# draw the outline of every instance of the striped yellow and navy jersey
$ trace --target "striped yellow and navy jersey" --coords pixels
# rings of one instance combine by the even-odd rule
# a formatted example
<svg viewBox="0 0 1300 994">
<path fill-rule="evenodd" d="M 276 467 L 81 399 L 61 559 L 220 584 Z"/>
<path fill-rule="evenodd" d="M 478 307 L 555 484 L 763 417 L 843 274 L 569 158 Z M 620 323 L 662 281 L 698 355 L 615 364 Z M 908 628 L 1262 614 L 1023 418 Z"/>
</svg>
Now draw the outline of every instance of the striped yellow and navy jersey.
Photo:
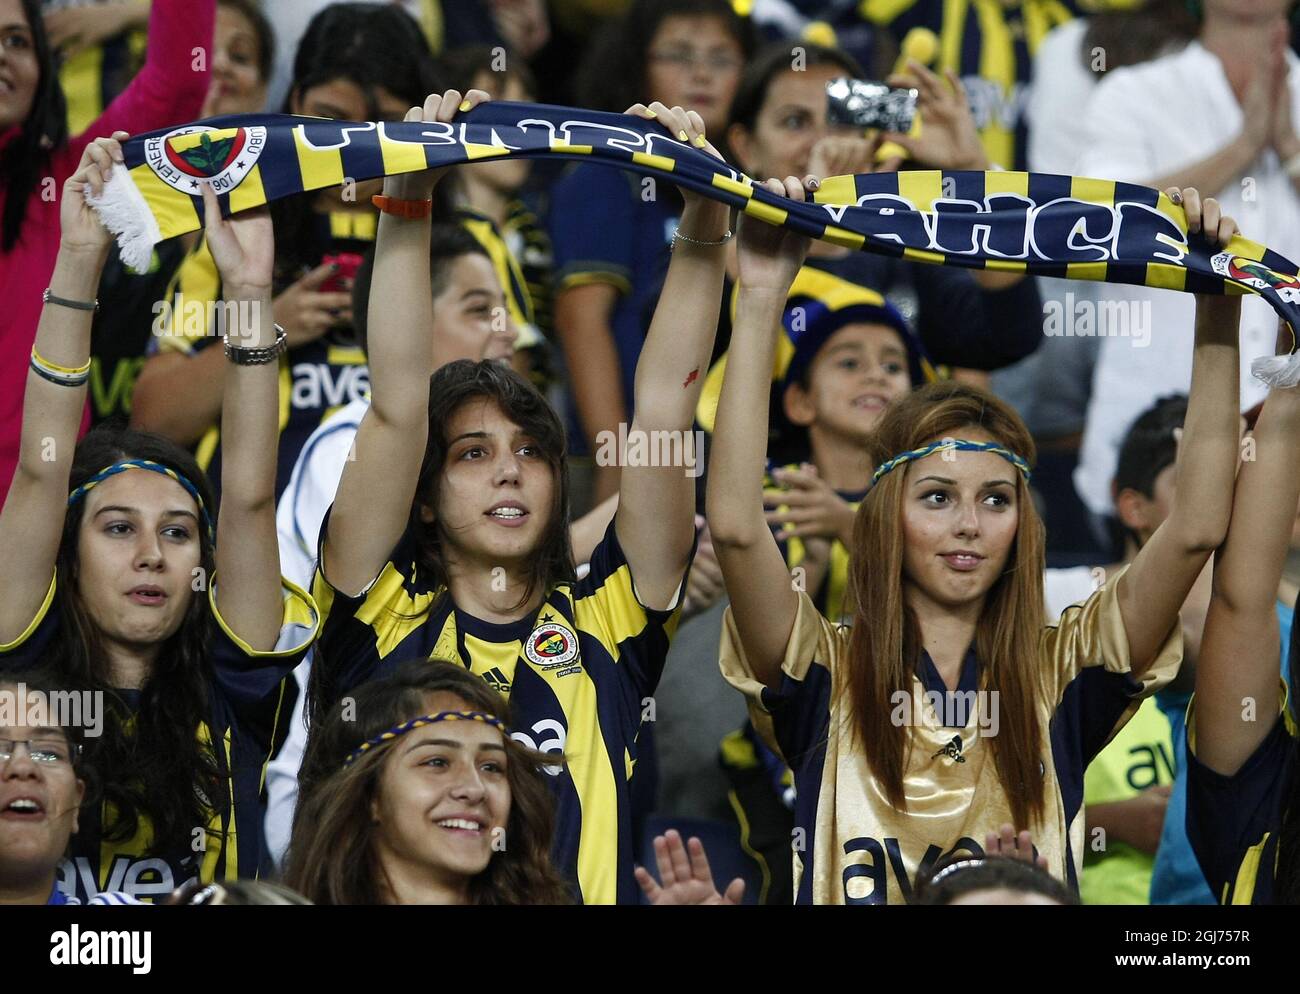
<svg viewBox="0 0 1300 994">
<path fill-rule="evenodd" d="M 487 253 L 492 262 L 506 297 L 506 301 L 512 320 L 520 329 L 535 328 L 535 317 L 532 302 L 520 262 L 498 226 L 486 215 L 462 205 L 456 209 L 456 219 L 477 240 Z"/>
<path fill-rule="evenodd" d="M 550 237 L 538 216 L 523 200 L 515 200 L 510 203 L 502 234 L 512 254 L 518 261 L 532 306 L 535 324 L 542 334 L 549 337 L 552 330 L 551 297 L 554 260 Z"/>
<path fill-rule="evenodd" d="M 1223 904 L 1273 904 L 1279 856 L 1279 844 L 1287 804 L 1294 795 L 1293 780 L 1299 731 L 1287 705 L 1287 692 L 1284 682 L 1279 687 L 1278 715 L 1269 734 L 1235 774 L 1225 777 L 1206 766 L 1196 757 L 1195 730 L 1195 697 L 1188 709 L 1187 740 L 1188 781 L 1186 819 L 1187 836 L 1213 895 Z"/>
<path fill-rule="evenodd" d="M 988 157 L 993 163 L 1008 169 L 1025 169 L 1027 128 L 1026 111 L 1033 56 L 1048 31 L 1072 19 L 1082 10 L 1134 6 L 1126 1 L 1082 3 L 1075 0 L 861 0 L 858 15 L 879 26 L 888 28 L 903 48 L 910 48 L 907 37 L 913 30 L 934 32 L 939 43 L 930 67 L 939 73 L 951 69 L 962 79 Z"/>
<path fill-rule="evenodd" d="M 949 692 L 929 656 L 923 653 L 912 681 L 911 697 L 879 720 L 902 720 L 911 735 L 903 778 L 906 806 L 897 810 L 880 792 L 863 753 L 853 741 L 855 719 L 844 693 L 850 630 L 829 623 L 803 593 L 782 667 L 781 685 L 773 691 L 759 682 L 747 660 L 730 610 L 726 613 L 720 660 L 724 677 L 747 696 L 754 725 L 792 768 L 796 786 L 793 867 L 796 904 L 898 904 L 910 901 L 918 874 L 955 853 L 982 854 L 984 834 L 1014 820 L 987 741 L 1009 717 L 998 710 L 998 696 L 987 694 L 985 673 L 973 649 L 967 651 L 956 692 Z M 1040 727 L 1048 730 L 1040 758 L 1045 802 L 1045 818 L 1029 828 L 1053 875 L 1077 888 L 1084 843 L 1083 786 L 1085 767 L 1138 708 L 1141 698 L 1155 693 L 1175 675 L 1182 656 L 1181 629 L 1175 624 L 1150 669 L 1138 680 L 1131 675 L 1127 641 L 1116 593 L 1117 576 L 1081 605 L 1068 608 L 1057 625 L 1045 627 L 1039 643 L 1044 695 L 1038 706 Z"/>
<path fill-rule="evenodd" d="M 295 460 L 309 436 L 333 412 L 368 395 L 369 381 L 365 355 L 356 344 L 350 327 L 342 327 L 310 342 L 292 348 L 280 357 L 279 440 L 276 485 L 277 500 L 288 484 Z M 221 345 L 214 305 L 223 300 L 220 276 L 205 241 L 201 238 L 179 267 L 168 290 L 169 309 L 160 314 L 156 351 L 192 355 L 203 349 Z M 364 253 L 373 241 L 377 222 L 374 214 L 342 212 L 320 216 L 322 253 Z M 221 452 L 219 423 L 214 423 L 199 440 L 195 452 L 201 466 L 219 491 Z"/>
<path fill-rule="evenodd" d="M 195 730 L 199 740 L 214 757 L 228 795 L 219 801 L 209 798 L 210 821 L 174 847 L 156 850 L 148 815 L 140 818 L 133 836 L 116 842 L 103 837 L 114 816 L 109 801 L 82 809 L 68 857 L 60 866 L 57 888 L 83 902 L 103 891 L 123 892 L 146 901 L 159 900 L 191 880 L 212 881 L 254 877 L 270 868 L 261 832 L 265 811 L 265 765 L 284 739 L 293 702 L 291 671 L 304 657 L 321 624 L 314 602 L 306 593 L 285 581 L 281 635 L 274 650 L 258 652 L 233 633 L 216 608 L 215 579 L 207 594 L 215 625 L 208 653 L 208 718 Z M 46 599 L 25 631 L 14 642 L 0 645 L 0 672 L 36 668 L 58 648 L 62 594 L 52 579 Z M 140 707 L 141 690 L 118 690 L 117 695 L 133 720 Z M 98 770 L 94 772 L 105 782 L 130 782 L 131 770 Z M 197 790 L 193 784 L 176 784 L 176 791 Z"/>
<path fill-rule="evenodd" d="M 1087 768 L 1084 787 L 1084 805 L 1108 804 L 1133 799 L 1149 787 L 1173 785 L 1174 763 L 1170 723 L 1153 698 L 1147 698 L 1130 721 L 1122 728 Z M 1080 896 L 1085 904 L 1144 905 L 1148 903 L 1155 856 L 1114 839 L 1089 838 L 1084 854 Z"/>
<path fill-rule="evenodd" d="M 87 47 L 62 63 L 59 72 L 59 79 L 67 101 L 68 134 L 77 135 L 86 130 L 127 86 L 143 65 L 148 33 L 142 29 L 132 29 L 105 40 L 102 44 Z"/>
<path fill-rule="evenodd" d="M 557 866 L 576 886 L 576 897 L 586 904 L 635 903 L 639 892 L 633 873 L 635 849 L 632 780 L 643 743 L 642 724 L 653 711 L 652 699 L 678 619 L 677 607 L 667 611 L 650 610 L 638 601 L 630 569 L 612 523 L 590 559 L 590 572 L 580 581 L 551 588 L 537 613 L 508 624 L 488 623 L 465 612 L 417 566 L 421 556 L 410 533 L 404 536 L 376 580 L 357 598 L 335 590 L 318 568 L 313 586 L 324 620 L 317 666 L 330 666 L 329 683 L 341 693 L 382 674 L 393 665 L 419 658 L 458 661 L 509 699 L 513 721 L 512 738 L 543 752 L 565 752 L 567 764 L 545 768 L 557 805 L 553 855 Z"/>
</svg>

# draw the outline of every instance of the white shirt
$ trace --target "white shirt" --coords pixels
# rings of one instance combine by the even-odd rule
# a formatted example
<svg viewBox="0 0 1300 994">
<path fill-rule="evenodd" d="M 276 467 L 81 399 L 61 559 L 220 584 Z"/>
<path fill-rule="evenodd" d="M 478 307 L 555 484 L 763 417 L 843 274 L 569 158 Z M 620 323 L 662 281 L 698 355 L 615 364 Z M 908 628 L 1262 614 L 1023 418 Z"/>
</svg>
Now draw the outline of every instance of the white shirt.
<svg viewBox="0 0 1300 994">
<path fill-rule="evenodd" d="M 1054 624 L 1068 606 L 1085 602 L 1105 581 L 1104 571 L 1099 567 L 1080 566 L 1067 568 L 1049 568 L 1044 571 L 1044 595 L 1047 624 Z"/>
<path fill-rule="evenodd" d="M 1194 40 L 1183 51 L 1108 74 L 1092 95 L 1084 115 L 1084 148 L 1074 170 L 1075 175 L 1146 183 L 1200 161 L 1234 141 L 1242 126 L 1242 113 L 1218 58 Z M 1095 514 L 1112 514 L 1111 484 L 1122 439 L 1135 418 L 1161 396 L 1189 391 L 1194 337 L 1194 297 L 1182 292 L 1107 284 L 1107 299 L 1128 301 L 1128 318 L 1148 324 L 1147 346 L 1140 347 L 1141 337 L 1102 336 L 1080 461 L 1074 479 L 1079 495 Z M 1268 149 L 1225 189 L 1201 194 L 1215 197 L 1245 235 L 1293 260 L 1300 259 L 1300 202 L 1275 153 Z M 1245 410 L 1264 398 L 1267 388 L 1248 373 L 1252 358 L 1273 354 L 1277 319 L 1271 307 L 1258 296 L 1243 297 L 1241 328 L 1241 404 Z M 1300 121 L 1300 61 L 1288 49 L 1289 83 L 1294 117 Z"/>
<path fill-rule="evenodd" d="M 290 480 L 277 507 L 277 531 L 282 575 L 308 591 L 315 572 L 320 529 L 326 512 L 332 504 L 361 420 L 369 406 L 368 397 L 349 403 L 325 419 L 304 444 L 292 471 Z M 289 843 L 298 793 L 298 775 L 307 739 L 304 705 L 312 657 L 310 652 L 293 672 L 299 689 L 286 740 L 267 768 L 268 803 L 264 823 L 268 852 L 279 866 Z"/>
</svg>

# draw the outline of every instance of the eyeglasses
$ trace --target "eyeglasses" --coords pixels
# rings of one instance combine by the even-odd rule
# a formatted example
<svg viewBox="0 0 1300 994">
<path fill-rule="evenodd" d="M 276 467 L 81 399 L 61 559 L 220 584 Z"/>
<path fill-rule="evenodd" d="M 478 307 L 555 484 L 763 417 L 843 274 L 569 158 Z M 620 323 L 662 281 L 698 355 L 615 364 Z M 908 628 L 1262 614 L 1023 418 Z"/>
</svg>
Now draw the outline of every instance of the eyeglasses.
<svg viewBox="0 0 1300 994">
<path fill-rule="evenodd" d="M 719 53 L 699 54 L 691 50 L 677 49 L 671 50 L 650 52 L 649 56 L 652 61 L 665 63 L 683 70 L 689 70 L 699 65 L 715 73 L 737 72 L 743 65 L 743 61 L 737 57 Z"/>
<path fill-rule="evenodd" d="M 80 755 L 81 746 L 61 739 L 21 740 L 0 738 L 0 762 L 5 762 L 13 758 L 18 745 L 25 746 L 31 760 L 36 763 L 49 765 L 62 764 L 71 764 L 74 758 Z"/>
</svg>

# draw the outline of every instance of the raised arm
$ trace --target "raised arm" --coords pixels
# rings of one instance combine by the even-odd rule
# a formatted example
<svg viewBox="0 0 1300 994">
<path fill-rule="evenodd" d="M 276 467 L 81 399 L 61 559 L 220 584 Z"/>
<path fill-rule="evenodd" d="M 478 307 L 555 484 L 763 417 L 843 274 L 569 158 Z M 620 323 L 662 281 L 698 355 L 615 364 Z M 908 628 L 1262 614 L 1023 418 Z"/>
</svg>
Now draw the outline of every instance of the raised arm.
<svg viewBox="0 0 1300 994">
<path fill-rule="evenodd" d="M 712 351 L 724 274 L 724 242 L 730 213 L 726 205 L 683 191 L 685 203 L 668 271 L 636 370 L 633 420 L 629 438 L 647 438 L 646 451 L 663 451 L 654 439 L 677 438 L 681 446 L 667 449 L 685 453 L 703 380 Z M 694 479 L 685 466 L 639 464 L 658 460 L 635 460 L 621 469 L 616 529 L 642 602 L 649 608 L 668 608 L 683 580 L 694 537 Z M 628 112 L 655 117 L 675 135 L 689 137 L 696 145 L 706 144 L 703 123 L 697 114 L 655 103 L 648 110 L 639 104 Z M 692 452 L 695 459 L 703 459 L 702 451 Z"/>
<path fill-rule="evenodd" d="M 433 309 L 430 264 L 430 219 L 411 220 L 383 213 L 378 228 L 368 314 L 371 404 L 360 424 L 354 444 L 355 457 L 345 466 L 328 522 L 321 567 L 332 585 L 346 594 L 357 594 L 375 578 L 405 530 L 427 441 L 429 380 L 433 372 Z M 429 96 L 423 107 L 408 110 L 406 121 L 451 122 L 460 106 L 472 107 L 488 98 L 484 91 L 470 90 L 464 98 L 454 89 Z M 430 170 L 386 178 L 383 195 L 403 200 L 429 200 L 443 170 Z"/>
<path fill-rule="evenodd" d="M 1138 678 L 1145 672 L 1178 618 L 1178 612 L 1213 550 L 1221 544 L 1228 529 L 1239 443 L 1239 337 L 1240 297 L 1198 295 L 1191 391 L 1179 451 L 1176 489 L 1171 513 L 1139 553 L 1119 582 L 1118 599 L 1128 638 L 1132 674 Z M 1234 220 L 1221 215 L 1217 201 L 1209 199 L 1202 205 L 1194 188 L 1181 191 L 1190 234 L 1201 233 L 1214 245 L 1225 245 L 1237 229 Z"/>
<path fill-rule="evenodd" d="M 1244 462 L 1237 484 L 1227 538 L 1216 557 L 1212 595 L 1203 633 L 1196 673 L 1196 702 L 1193 717 L 1197 758 L 1224 776 L 1235 774 L 1269 733 L 1275 721 L 1279 674 L 1280 647 L 1275 602 L 1300 492 L 1300 388 L 1272 388 L 1255 428 L 1253 458 Z M 1278 334 L 1290 346 L 1291 336 L 1284 325 Z"/>
<path fill-rule="evenodd" d="M 282 608 L 279 555 L 275 527 L 275 487 L 278 441 L 279 365 L 274 354 L 257 356 L 236 349 L 272 349 L 277 343 L 271 301 L 274 242 L 270 213 L 265 207 L 223 220 L 210 184 L 203 187 L 208 244 L 221 274 L 225 300 L 225 339 L 233 358 L 226 373 L 222 397 L 221 424 L 225 455 L 222 462 L 222 495 L 215 552 L 218 580 L 215 594 L 219 612 L 232 631 L 257 651 L 274 649 L 281 628 Z M 249 364 L 249 357 L 264 360 Z"/>
<path fill-rule="evenodd" d="M 762 497 L 769 417 L 769 401 L 775 346 L 789 289 L 807 252 L 808 240 L 789 231 L 744 217 L 739 226 L 739 298 L 715 427 L 706 497 L 706 514 L 745 654 L 758 679 L 775 688 L 796 615 L 798 598 L 775 538 L 766 522 Z M 784 182 L 768 180 L 767 188 L 802 201 L 804 188 L 792 177 Z"/>
<path fill-rule="evenodd" d="M 4 560 L 0 573 L 0 645 L 15 641 L 34 618 L 48 590 L 53 575 L 64 523 L 70 474 L 85 402 L 90 355 L 92 311 L 52 300 L 42 310 L 33 350 L 54 382 L 29 367 L 26 381 L 18 465 L 0 517 L 0 545 Z M 93 302 L 112 239 L 84 199 L 87 189 L 99 194 L 121 152 L 118 140 L 101 139 L 86 146 L 79 167 L 63 185 L 60 209 L 61 241 L 49 287 L 50 295 L 75 304 Z M 32 287 L 27 292 L 39 293 L 44 288 Z"/>
</svg>

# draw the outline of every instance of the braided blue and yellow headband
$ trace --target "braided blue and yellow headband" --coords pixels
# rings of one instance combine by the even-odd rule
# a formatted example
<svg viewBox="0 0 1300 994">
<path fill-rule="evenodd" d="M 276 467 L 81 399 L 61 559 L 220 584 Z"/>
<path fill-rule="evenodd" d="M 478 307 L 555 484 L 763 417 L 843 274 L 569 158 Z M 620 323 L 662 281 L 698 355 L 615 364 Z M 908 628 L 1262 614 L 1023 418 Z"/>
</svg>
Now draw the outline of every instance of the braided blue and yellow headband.
<svg viewBox="0 0 1300 994">
<path fill-rule="evenodd" d="M 73 506 L 91 490 L 108 478 L 130 469 L 148 470 L 166 476 L 179 484 L 190 495 L 197 505 L 211 545 L 215 543 L 215 529 L 204 502 L 196 486 L 187 478 L 173 469 L 158 462 L 140 459 L 130 459 L 117 462 L 100 470 L 71 492 L 68 497 L 67 503 L 69 507 Z"/>
<path fill-rule="evenodd" d="M 493 726 L 505 734 L 507 730 L 500 719 L 488 713 L 473 711 L 443 711 L 437 713 L 418 717 L 393 727 L 362 743 L 345 758 L 343 765 L 346 768 L 367 751 L 393 740 L 415 729 L 439 722 L 460 720 L 477 721 Z"/>
<path fill-rule="evenodd" d="M 981 442 L 950 438 L 899 454 L 881 464 L 874 473 L 868 491 L 873 488 L 885 475 L 898 466 L 927 456 L 936 452 L 953 450 L 990 452 L 1001 456 L 1015 466 L 1023 476 L 1027 483 L 1030 478 L 1030 467 L 1025 459 L 1001 445 L 991 442 Z"/>
</svg>

